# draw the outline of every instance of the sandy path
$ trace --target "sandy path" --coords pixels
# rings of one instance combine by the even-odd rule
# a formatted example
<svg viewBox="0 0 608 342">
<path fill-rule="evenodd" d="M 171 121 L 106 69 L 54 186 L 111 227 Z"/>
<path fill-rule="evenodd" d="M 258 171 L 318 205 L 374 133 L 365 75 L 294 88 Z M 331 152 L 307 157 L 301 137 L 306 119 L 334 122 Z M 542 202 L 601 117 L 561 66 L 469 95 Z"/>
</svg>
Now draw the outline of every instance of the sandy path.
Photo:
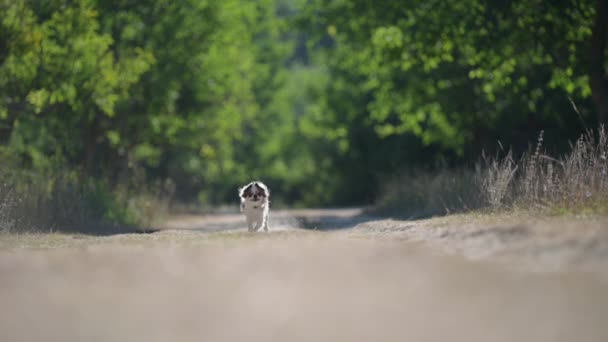
<svg viewBox="0 0 608 342">
<path fill-rule="evenodd" d="M 537 217 L 525 214 L 465 215 L 457 215 L 417 220 L 392 219 L 368 215 L 361 209 L 306 209 L 302 210 L 286 210 L 272 212 L 270 223 L 271 230 L 280 231 L 321 230 L 335 236 L 361 237 L 388 240 L 410 241 L 422 243 L 441 253 L 456 255 L 462 255 L 471 260 L 491 260 L 507 266 L 534 271 L 547 272 L 577 270 L 598 274 L 608 279 L 608 217 L 603 216 L 595 217 Z M 238 214 L 204 216 L 182 216 L 174 218 L 164 225 L 163 229 L 183 229 L 205 233 L 225 231 L 232 232 L 245 232 L 244 218 Z"/>
<path fill-rule="evenodd" d="M 599 273 L 567 267 L 553 272 L 519 271 L 497 266 L 490 257 L 474 262 L 455 253 L 445 255 L 425 242 L 417 242 L 411 233 L 426 224 L 429 231 L 435 229 L 426 220 L 408 228 L 413 223 L 364 217 L 357 212 L 316 211 L 312 212 L 280 212 L 273 219 L 278 232 L 252 237 L 242 232 L 242 223 L 233 215 L 180 218 L 168 226 L 174 228 L 191 228 L 187 231 L 168 231 L 145 235 L 106 237 L 102 243 L 55 249 L 0 251 L 0 334 L 3 341 L 403 341 L 608 341 L 608 281 Z M 301 226 L 332 230 L 328 233 L 301 233 L 296 227 Z M 230 231 L 206 240 L 204 232 L 220 230 Z M 187 244 L 178 241 L 204 241 Z"/>
<path fill-rule="evenodd" d="M 269 222 L 271 230 L 277 231 L 306 228 L 313 229 L 317 228 L 324 229 L 352 228 L 356 224 L 372 219 L 372 217 L 364 214 L 364 210 L 360 208 L 354 208 L 350 209 L 315 209 L 285 210 L 271 211 Z M 185 229 L 198 231 L 207 233 L 211 232 L 224 231 L 245 230 L 246 224 L 243 214 L 218 214 L 216 215 L 183 215 L 174 217 L 159 227 L 161 229 Z"/>
</svg>

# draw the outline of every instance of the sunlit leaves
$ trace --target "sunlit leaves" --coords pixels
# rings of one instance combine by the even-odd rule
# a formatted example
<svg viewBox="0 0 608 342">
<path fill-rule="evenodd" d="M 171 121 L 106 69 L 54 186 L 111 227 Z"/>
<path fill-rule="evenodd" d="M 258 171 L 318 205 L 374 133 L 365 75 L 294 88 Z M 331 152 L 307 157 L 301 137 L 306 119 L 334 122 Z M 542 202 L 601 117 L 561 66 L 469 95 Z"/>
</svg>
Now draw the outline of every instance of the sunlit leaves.
<svg viewBox="0 0 608 342">
<path fill-rule="evenodd" d="M 337 44 L 330 56 L 337 60 L 333 67 L 364 79 L 363 85 L 370 95 L 364 115 L 369 115 L 378 134 L 383 137 L 394 135 L 415 134 L 426 144 L 437 144 L 448 150 L 460 151 L 472 135 L 470 123 L 479 121 L 483 112 L 493 113 L 485 116 L 483 126 L 494 128 L 495 120 L 514 111 L 535 113 L 541 110 L 546 116 L 555 115 L 555 107 L 547 106 L 547 87 L 566 96 L 590 97 L 587 72 L 583 62 L 589 37 L 593 7 L 591 3 L 565 1 L 551 5 L 524 1 L 491 3 L 480 0 L 468 0 L 457 2 L 433 1 L 412 1 L 405 3 L 372 3 L 364 1 L 320 1 L 316 4 L 322 17 L 314 19 L 342 28 L 331 35 Z"/>
<path fill-rule="evenodd" d="M 376 29 L 372 36 L 371 41 L 377 48 L 382 49 L 388 49 L 401 48 L 403 45 L 403 35 L 399 27 L 393 26 L 389 26 L 387 27 L 380 27 Z"/>
</svg>

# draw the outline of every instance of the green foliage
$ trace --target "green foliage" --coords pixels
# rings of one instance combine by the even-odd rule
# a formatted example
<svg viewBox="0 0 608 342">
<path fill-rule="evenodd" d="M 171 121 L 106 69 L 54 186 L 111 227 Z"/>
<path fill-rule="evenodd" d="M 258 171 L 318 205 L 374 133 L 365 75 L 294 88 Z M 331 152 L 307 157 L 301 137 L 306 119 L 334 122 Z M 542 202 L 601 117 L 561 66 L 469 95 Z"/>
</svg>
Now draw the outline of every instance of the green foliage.
<svg viewBox="0 0 608 342">
<path fill-rule="evenodd" d="M 174 180 L 181 200 L 190 200 L 198 196 L 211 204 L 233 200 L 236 187 L 256 176 L 289 191 L 297 191 L 297 186 L 317 173 L 312 152 L 299 142 L 299 119 L 291 114 L 297 105 L 301 115 L 312 102 L 299 88 L 298 82 L 314 83 L 305 69 L 292 75 L 283 68 L 293 49 L 284 19 L 277 15 L 278 10 L 292 6 L 267 0 L 246 3 L 235 0 L 221 2 L 201 0 L 170 2 L 162 0 L 133 1 L 125 0 L 98 1 L 90 0 L 41 2 L 21 0 L 1 1 L 2 16 L 0 29 L 0 136 L 4 150 L 17 165 L 33 170 L 43 170 L 51 166 L 54 159 L 61 159 L 67 168 L 82 175 L 83 179 L 97 178 L 118 190 L 143 167 L 146 182 L 168 179 Z M 120 221 L 134 221 L 119 211 L 107 209 L 108 218 Z M 120 191 L 112 191 L 107 197 L 117 196 Z"/>
<path fill-rule="evenodd" d="M 591 98 L 588 47 L 594 33 L 595 1 L 563 0 L 554 2 L 465 0 L 458 2 L 439 1 L 377 2 L 358 0 L 287 0 L 223 1 L 201 0 L 73 0 L 0 0 L 0 158 L 23 169 L 42 174 L 58 162 L 84 184 L 94 179 L 109 192 L 97 191 L 108 219 L 132 222 L 145 220 L 145 210 L 124 211 L 132 194 L 148 185 L 172 181 L 179 201 L 199 200 L 205 206 L 234 201 L 237 186 L 257 177 L 271 185 L 275 204 L 350 204 L 374 201 L 382 180 L 414 165 L 430 167 L 461 164 L 477 157 L 481 149 L 499 139 L 506 143 L 525 142 L 542 127 L 550 137 L 575 137 L 584 125 L 594 122 Z M 578 105 L 579 115 L 574 115 L 569 98 Z M 106 204 L 112 200 L 122 204 L 116 210 Z M 131 184 L 135 177 L 143 184 Z"/>
<path fill-rule="evenodd" d="M 345 177 L 349 177 L 358 165 L 377 174 L 363 172 L 354 178 L 376 180 L 408 164 L 437 165 L 453 164 L 476 158 L 483 147 L 495 144 L 496 140 L 515 144 L 520 151 L 524 142 L 541 129 L 549 130 L 554 138 L 574 138 L 582 129 L 597 122 L 593 116 L 589 78 L 589 46 L 595 13 L 595 1 L 487 1 L 481 0 L 443 1 L 374 2 L 359 0 L 316 0 L 305 3 L 299 16 L 300 27 L 310 33 L 316 64 L 325 65 L 331 80 L 318 100 L 324 105 L 322 126 L 326 136 L 333 137 L 338 145 L 337 152 L 343 156 L 335 160 L 334 168 L 341 169 Z M 569 98 L 580 108 L 580 118 L 570 105 Z M 371 150 L 377 150 L 384 158 L 376 161 Z M 376 185 L 371 181 L 367 191 L 372 192 Z"/>
<path fill-rule="evenodd" d="M 338 78 L 358 78 L 362 94 L 369 96 L 364 113 L 380 136 L 397 135 L 409 133 L 419 136 L 425 145 L 433 144 L 462 155 L 466 144 L 475 139 L 476 130 L 494 129 L 506 116 L 523 115 L 512 119 L 514 125 L 526 119 L 525 115 L 553 119 L 569 96 L 583 101 L 591 96 L 585 67 L 586 45 L 591 33 L 593 10 L 592 3 L 563 1 L 551 5 L 540 2 L 492 2 L 473 0 L 455 2 L 435 1 L 386 2 L 350 1 L 326 1 L 318 0 L 315 8 L 322 8 L 319 15 L 314 8 L 303 16 L 309 25 L 320 28 L 318 35 L 331 38 L 337 46 L 330 51 L 329 65 Z"/>
</svg>

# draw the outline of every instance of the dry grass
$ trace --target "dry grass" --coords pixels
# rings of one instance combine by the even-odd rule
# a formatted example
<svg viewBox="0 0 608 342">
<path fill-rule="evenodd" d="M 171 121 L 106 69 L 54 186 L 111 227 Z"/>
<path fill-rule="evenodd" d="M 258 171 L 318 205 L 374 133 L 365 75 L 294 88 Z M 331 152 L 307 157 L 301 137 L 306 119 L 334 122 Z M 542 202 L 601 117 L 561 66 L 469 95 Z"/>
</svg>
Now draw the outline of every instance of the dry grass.
<svg viewBox="0 0 608 342">
<path fill-rule="evenodd" d="M 170 201 L 174 188 L 171 183 L 154 184 L 150 185 L 140 180 L 131 180 L 132 184 L 125 184 L 112 188 L 103 181 L 85 178 L 77 173 L 65 169 L 41 172 L 36 172 L 5 167 L 0 172 L 0 232 L 20 233 L 29 232 L 74 232 L 98 235 L 105 235 L 132 231 L 146 227 L 150 227 L 167 216 Z"/>
<path fill-rule="evenodd" d="M 608 130 L 604 127 L 600 127 L 597 132 L 589 131 L 584 134 L 573 144 L 568 152 L 560 156 L 553 156 L 545 151 L 542 131 L 539 136 L 536 144 L 519 158 L 515 158 L 510 150 L 492 157 L 482 156 L 482 160 L 474 170 L 445 170 L 433 173 L 413 172 L 387 183 L 386 189 L 377 204 L 378 211 L 403 216 L 416 217 L 440 214 L 447 214 L 483 208 L 548 210 L 555 212 L 577 212 L 581 211 L 602 212 L 608 211 Z"/>
<path fill-rule="evenodd" d="M 537 209 L 579 210 L 589 208 L 602 209 L 608 199 L 608 163 L 607 159 L 608 145 L 608 132 L 603 126 L 596 133 L 589 131 L 580 137 L 571 147 L 570 151 L 562 156 L 554 157 L 545 152 L 543 145 L 543 133 L 540 134 L 536 146 L 523 156 L 518 162 L 514 161 L 510 153 L 505 157 L 501 159 L 494 158 L 486 161 L 486 165 L 483 181 L 482 193 L 489 205 L 495 208 L 500 207 L 525 207 Z"/>
<path fill-rule="evenodd" d="M 21 170 L 17 172 L 4 172 L 0 175 L 2 180 L 0 184 L 0 230 L 6 232 L 43 231 L 54 231 L 61 227 L 65 229 L 88 225 L 93 221 L 101 219 L 103 206 L 98 203 L 93 203 L 96 198 L 98 202 L 103 201 L 105 193 L 93 183 L 83 184 L 74 175 L 66 174 L 60 175 L 36 174 Z"/>
</svg>

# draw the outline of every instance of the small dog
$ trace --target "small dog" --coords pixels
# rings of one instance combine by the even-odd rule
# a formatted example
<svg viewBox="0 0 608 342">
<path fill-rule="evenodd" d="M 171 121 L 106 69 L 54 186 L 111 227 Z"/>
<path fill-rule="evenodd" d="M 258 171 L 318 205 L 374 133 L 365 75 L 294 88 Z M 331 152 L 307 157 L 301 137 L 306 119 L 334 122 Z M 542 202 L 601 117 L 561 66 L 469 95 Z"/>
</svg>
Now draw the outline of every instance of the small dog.
<svg viewBox="0 0 608 342">
<path fill-rule="evenodd" d="M 261 227 L 268 233 L 268 224 L 269 202 L 270 192 L 266 185 L 258 181 L 254 181 L 238 189 L 240 200 L 241 198 L 240 211 L 245 213 L 247 223 L 249 232 L 257 232 Z"/>
</svg>

